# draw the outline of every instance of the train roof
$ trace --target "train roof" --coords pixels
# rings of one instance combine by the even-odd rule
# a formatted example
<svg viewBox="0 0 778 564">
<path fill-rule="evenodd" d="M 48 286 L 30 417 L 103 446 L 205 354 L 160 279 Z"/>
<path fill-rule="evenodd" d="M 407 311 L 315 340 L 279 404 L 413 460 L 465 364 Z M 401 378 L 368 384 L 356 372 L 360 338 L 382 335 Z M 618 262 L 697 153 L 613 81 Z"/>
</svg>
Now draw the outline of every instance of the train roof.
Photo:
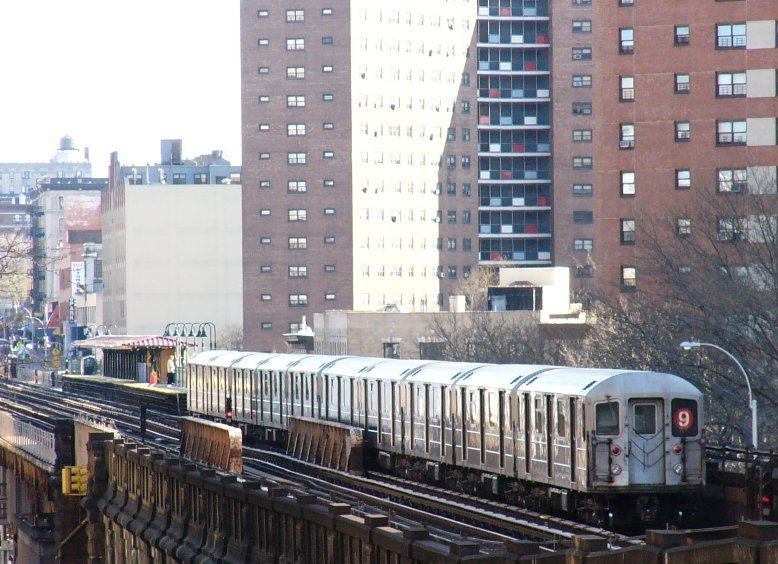
<svg viewBox="0 0 778 564">
<path fill-rule="evenodd" d="M 328 365 L 322 372 L 324 374 L 353 377 L 368 372 L 373 369 L 376 365 L 386 361 L 384 358 L 370 357 L 355 357 L 340 357 L 335 361 Z"/>
<path fill-rule="evenodd" d="M 452 384 L 467 374 L 484 366 L 483 364 L 473 363 L 455 362 L 439 361 L 421 364 L 415 369 L 409 372 L 406 377 L 409 382 L 418 383 L 441 384 Z"/>
<path fill-rule="evenodd" d="M 517 385 L 540 372 L 554 368 L 553 366 L 508 364 L 507 365 L 492 364 L 482 366 L 468 374 L 458 382 L 461 385 L 489 388 L 499 388 L 509 390 L 514 389 Z"/>
<path fill-rule="evenodd" d="M 243 352 L 241 351 L 215 350 L 204 351 L 197 354 L 187 360 L 188 364 L 193 364 L 206 365 L 220 367 L 230 367 L 236 362 L 248 356 L 252 356 L 258 353 Z"/>
<path fill-rule="evenodd" d="M 654 393 L 659 397 L 669 395 L 700 395 L 699 390 L 681 377 L 665 373 L 616 369 L 603 369 L 558 367 L 543 371 L 521 383 L 518 392 L 535 392 L 586 397 L 611 395 L 612 396 L 627 397 L 634 392 L 643 395 Z"/>
</svg>

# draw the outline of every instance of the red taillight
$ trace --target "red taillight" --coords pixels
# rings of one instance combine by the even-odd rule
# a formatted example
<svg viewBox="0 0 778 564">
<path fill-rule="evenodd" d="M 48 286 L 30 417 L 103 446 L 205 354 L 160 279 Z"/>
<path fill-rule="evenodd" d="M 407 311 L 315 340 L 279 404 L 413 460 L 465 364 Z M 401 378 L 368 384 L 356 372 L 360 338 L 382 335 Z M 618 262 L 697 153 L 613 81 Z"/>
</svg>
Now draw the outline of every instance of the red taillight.
<svg viewBox="0 0 778 564">
<path fill-rule="evenodd" d="M 611 451 L 613 455 L 619 455 L 621 451 L 621 449 L 618 445 L 614 445 L 611 447 Z"/>
<path fill-rule="evenodd" d="M 771 497 L 766 495 L 762 497 L 762 500 L 761 500 L 764 505 L 769 505 L 771 502 Z"/>
<path fill-rule="evenodd" d="M 233 417 L 233 412 L 230 410 L 226 412 L 226 418 L 228 422 L 231 422 Z"/>
<path fill-rule="evenodd" d="M 683 450 L 683 449 L 681 445 L 676 444 L 676 445 L 673 446 L 673 449 L 672 449 L 675 454 L 681 454 Z"/>
</svg>

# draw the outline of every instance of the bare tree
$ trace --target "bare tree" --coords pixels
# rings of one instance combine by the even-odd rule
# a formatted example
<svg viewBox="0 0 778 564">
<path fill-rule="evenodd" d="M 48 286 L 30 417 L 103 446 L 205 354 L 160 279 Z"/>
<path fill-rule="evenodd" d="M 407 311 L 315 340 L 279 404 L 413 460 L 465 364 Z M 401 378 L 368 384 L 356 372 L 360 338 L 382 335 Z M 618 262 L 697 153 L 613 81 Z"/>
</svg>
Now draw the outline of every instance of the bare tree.
<svg viewBox="0 0 778 564">
<path fill-rule="evenodd" d="M 228 326 L 218 335 L 218 347 L 227 350 L 243 350 L 243 329 L 239 326 L 234 325 Z"/>
<path fill-rule="evenodd" d="M 679 373 L 690 378 L 702 388 L 708 398 L 709 430 L 718 440 L 747 442 L 750 425 L 745 380 L 737 367 L 714 349 L 701 348 L 687 354 L 678 347 L 682 340 L 696 340 L 718 344 L 740 359 L 748 373 L 760 405 L 760 434 L 764 439 L 762 447 L 778 442 L 778 396 L 775 377 L 778 361 L 778 198 L 775 193 L 775 177 L 750 182 L 720 181 L 719 194 L 701 193 L 686 210 L 675 211 L 672 217 L 641 217 L 637 252 L 641 266 L 640 289 L 634 294 L 614 300 L 600 295 L 594 311 L 597 320 L 581 347 L 566 349 L 566 360 L 573 364 L 655 369 Z"/>
<path fill-rule="evenodd" d="M 11 297 L 13 301 L 20 301 L 26 298 L 29 287 L 29 277 L 27 273 L 31 266 L 31 241 L 26 232 L 21 230 L 2 230 L 0 234 L 0 295 Z"/>
</svg>

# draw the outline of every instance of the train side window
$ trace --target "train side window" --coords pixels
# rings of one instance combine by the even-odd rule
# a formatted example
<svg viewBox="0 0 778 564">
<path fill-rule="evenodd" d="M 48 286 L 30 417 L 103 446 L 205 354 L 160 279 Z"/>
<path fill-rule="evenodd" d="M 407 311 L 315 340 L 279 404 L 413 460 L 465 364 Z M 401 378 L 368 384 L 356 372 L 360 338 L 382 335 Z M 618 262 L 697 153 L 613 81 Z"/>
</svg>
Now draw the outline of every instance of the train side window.
<svg viewBox="0 0 778 564">
<path fill-rule="evenodd" d="M 488 412 L 489 422 L 490 426 L 497 427 L 498 421 L 497 422 L 499 409 L 496 395 L 492 393 L 493 394 L 488 394 L 488 404 L 489 414 Z"/>
<path fill-rule="evenodd" d="M 599 403 L 595 405 L 595 431 L 597 435 L 619 435 L 619 405 L 617 401 Z"/>
<path fill-rule="evenodd" d="M 425 414 L 424 395 L 424 388 L 421 386 L 415 386 L 416 399 L 415 400 L 415 414 L 420 417 Z"/>
<path fill-rule="evenodd" d="M 557 435 L 562 438 L 566 437 L 566 427 L 565 406 L 565 402 L 561 399 L 557 399 Z"/>
<path fill-rule="evenodd" d="M 540 397 L 535 397 L 534 402 L 534 407 L 535 423 L 534 428 L 536 433 L 540 433 L 543 432 L 543 409 L 542 402 Z"/>
<path fill-rule="evenodd" d="M 476 394 L 474 391 L 470 391 L 469 394 L 469 408 L 468 406 L 469 423 L 474 424 L 477 411 L 477 402 Z"/>
</svg>

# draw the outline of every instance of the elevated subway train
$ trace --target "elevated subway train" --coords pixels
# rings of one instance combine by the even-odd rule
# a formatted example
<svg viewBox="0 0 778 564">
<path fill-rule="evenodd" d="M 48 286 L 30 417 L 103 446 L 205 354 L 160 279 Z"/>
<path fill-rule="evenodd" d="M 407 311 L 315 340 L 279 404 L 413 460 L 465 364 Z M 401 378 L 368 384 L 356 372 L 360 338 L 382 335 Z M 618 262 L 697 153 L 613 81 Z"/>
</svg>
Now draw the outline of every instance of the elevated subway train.
<svg viewBox="0 0 778 564">
<path fill-rule="evenodd" d="M 689 509 L 704 484 L 703 448 L 700 441 L 702 428 L 702 395 L 693 385 L 678 376 L 653 372 L 524 365 L 503 365 L 339 356 L 208 351 L 190 358 L 187 369 L 188 406 L 191 413 L 222 421 L 229 407 L 232 419 L 248 431 L 282 438 L 289 416 L 308 417 L 336 421 L 361 428 L 378 465 L 409 477 L 439 481 L 462 490 L 497 495 L 504 499 L 543 510 L 557 510 L 595 523 L 674 522 Z"/>
</svg>

